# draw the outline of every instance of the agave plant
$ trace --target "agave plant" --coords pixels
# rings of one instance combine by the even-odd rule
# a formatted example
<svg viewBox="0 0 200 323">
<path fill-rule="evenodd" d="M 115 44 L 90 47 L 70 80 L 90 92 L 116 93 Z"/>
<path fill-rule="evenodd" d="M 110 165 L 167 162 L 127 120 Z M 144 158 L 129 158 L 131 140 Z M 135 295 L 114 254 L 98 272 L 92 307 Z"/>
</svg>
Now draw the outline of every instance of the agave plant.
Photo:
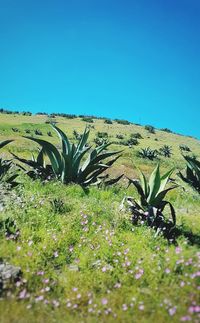
<svg viewBox="0 0 200 323">
<path fill-rule="evenodd" d="M 20 164 L 19 166 L 22 170 L 26 172 L 27 175 L 33 179 L 37 179 L 48 180 L 55 178 L 53 170 L 51 165 L 46 164 L 45 160 L 45 156 L 43 148 L 41 148 L 38 153 L 37 157 L 36 158 L 33 154 L 32 157 L 32 159 L 27 159 L 21 158 L 12 153 L 13 157 L 17 160 L 23 164 L 27 165 L 27 166 L 31 167 L 31 170 L 27 170 L 23 167 Z"/>
<path fill-rule="evenodd" d="M 81 139 L 81 135 L 75 130 L 74 129 L 73 134 L 76 140 L 80 140 Z"/>
<path fill-rule="evenodd" d="M 132 184 L 135 186 L 139 195 L 139 200 L 136 200 L 132 197 L 124 197 L 122 204 L 122 209 L 126 201 L 131 209 L 133 215 L 132 220 L 135 225 L 140 220 L 144 222 L 148 225 L 156 229 L 158 234 L 161 230 L 165 236 L 169 236 L 176 224 L 176 214 L 173 205 L 169 201 L 165 200 L 165 197 L 168 192 L 176 188 L 179 185 L 175 185 L 165 188 L 173 172 L 173 169 L 161 176 L 160 174 L 159 163 L 152 173 L 148 181 L 144 174 L 140 170 L 140 180 L 133 179 L 129 179 L 129 185 Z M 167 205 L 169 206 L 171 215 L 171 220 L 167 220 L 162 213 Z"/>
<path fill-rule="evenodd" d="M 149 147 L 142 149 L 138 152 L 138 156 L 142 158 L 152 160 L 156 159 L 158 155 L 158 151 L 156 150 L 149 149 L 151 148 Z"/>
<path fill-rule="evenodd" d="M 178 174 L 180 178 L 191 186 L 199 193 L 200 193 L 200 161 L 199 161 L 193 157 L 187 156 L 183 156 L 187 163 L 186 166 L 185 176 L 180 171 Z"/>
<path fill-rule="evenodd" d="M 5 184 L 12 188 L 18 185 L 20 183 L 18 183 L 14 180 L 17 178 L 18 174 L 15 170 L 14 172 L 12 166 L 12 162 L 9 160 L 3 160 L 1 157 L 0 159 L 0 182 L 1 184 Z M 8 144 L 14 140 L 6 140 L 2 142 L 0 142 L 0 149 L 7 145 Z"/>
<path fill-rule="evenodd" d="M 167 158 L 170 158 L 172 154 L 172 148 L 170 146 L 166 145 L 165 145 L 159 149 L 161 155 Z"/>
<path fill-rule="evenodd" d="M 52 170 L 55 177 L 63 183 L 67 184 L 71 182 L 77 183 L 83 186 L 86 186 L 91 184 L 95 184 L 99 185 L 103 180 L 105 185 L 110 184 L 110 180 L 106 180 L 107 175 L 102 176 L 102 172 L 103 173 L 112 166 L 115 161 L 120 157 L 120 151 L 104 151 L 110 144 L 110 143 L 103 144 L 90 151 L 90 147 L 88 147 L 87 142 L 89 135 L 89 131 L 87 127 L 79 140 L 77 145 L 70 142 L 66 134 L 60 129 L 54 125 L 51 125 L 58 135 L 61 141 L 62 147 L 60 152 L 54 145 L 47 141 L 41 139 L 29 137 L 23 137 L 38 143 L 42 148 L 42 153 L 48 156 L 51 164 L 50 166 Z M 112 184 L 118 181 L 122 176 L 122 175 L 117 178 L 112 180 Z M 88 156 L 83 162 L 83 160 L 87 152 Z M 109 158 L 115 156 L 115 157 L 106 161 L 108 157 Z"/>
<path fill-rule="evenodd" d="M 95 143 L 97 147 L 101 145 L 109 143 L 107 142 L 109 141 L 105 138 L 106 139 L 97 137 L 95 138 L 94 139 L 94 143 Z M 107 150 L 107 148 L 104 149 Z"/>
<path fill-rule="evenodd" d="M 186 145 L 180 145 L 179 148 L 181 151 L 190 152 L 191 152 L 191 149 Z"/>
</svg>

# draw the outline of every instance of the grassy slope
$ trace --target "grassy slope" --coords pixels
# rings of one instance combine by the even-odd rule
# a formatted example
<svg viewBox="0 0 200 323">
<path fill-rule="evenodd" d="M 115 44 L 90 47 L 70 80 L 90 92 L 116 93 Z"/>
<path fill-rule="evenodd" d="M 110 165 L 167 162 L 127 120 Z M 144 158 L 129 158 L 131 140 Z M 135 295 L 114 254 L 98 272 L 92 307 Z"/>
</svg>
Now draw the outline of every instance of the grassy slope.
<svg viewBox="0 0 200 323">
<path fill-rule="evenodd" d="M 50 183 L 43 185 L 39 182 L 33 182 L 22 176 L 23 187 L 18 188 L 19 200 L 11 201 L 4 212 L 0 213 L 1 218 L 10 218 L 15 219 L 20 230 L 20 239 L 16 241 L 8 240 L 1 234 L 1 256 L 9 262 L 21 267 L 25 281 L 23 286 L 19 286 L 14 293 L 15 297 L 0 301 L 1 322 L 65 322 L 96 322 L 98 317 L 99 322 L 154 322 L 179 322 L 182 316 L 190 315 L 192 321 L 198 321 L 197 314 L 190 314 L 189 309 L 193 302 L 198 302 L 197 280 L 199 262 L 197 239 L 200 234 L 200 222 L 199 218 L 200 206 L 199 196 L 186 186 L 186 191 L 179 189 L 170 193 L 169 197 L 176 207 L 178 224 L 184 224 L 185 231 L 192 232 L 193 245 L 184 235 L 178 239 L 179 247 L 171 246 L 162 238 L 154 238 L 154 232 L 144 227 L 132 227 L 128 214 L 119 212 L 119 205 L 125 194 L 136 195 L 131 188 L 127 191 L 124 185 L 106 190 L 91 189 L 86 195 L 80 187 L 73 185 L 65 187 L 58 183 Z M 178 147 L 181 144 L 187 144 L 195 155 L 200 156 L 199 141 L 190 138 L 157 131 L 155 135 L 150 135 L 140 126 L 105 125 L 102 120 L 95 120 L 95 130 L 91 130 L 91 140 L 97 131 L 107 131 L 112 141 L 117 133 L 128 134 L 134 132 L 140 132 L 144 138 L 140 140 L 140 145 L 132 149 L 127 148 L 113 171 L 116 175 L 122 171 L 129 175 L 136 175 L 132 165 L 138 164 L 148 175 L 155 163 L 145 161 L 136 157 L 135 151 L 142 147 L 158 148 L 164 144 L 172 145 L 174 155 L 170 160 L 160 159 L 163 170 L 171 166 L 182 167 L 183 163 Z M 8 155 L 8 149 L 26 157 L 32 149 L 29 141 L 20 138 L 26 128 L 39 128 L 45 134 L 51 127 L 45 124 L 46 117 L 38 116 L 33 117 L 0 115 L 0 140 L 11 138 L 19 139 L 4 149 L 3 154 Z M 73 128 L 80 133 L 86 124 L 78 119 L 70 120 L 57 117 L 58 125 L 72 137 Z M 65 206 L 63 212 L 57 214 L 51 204 L 54 198 L 62 199 Z M 25 288 L 27 292 L 21 300 L 15 300 Z M 20 128 L 20 134 L 12 132 L 11 127 Z M 51 141 L 58 143 L 55 134 Z M 47 136 L 41 137 L 50 140 Z M 119 145 L 112 148 L 121 148 Z"/>
</svg>

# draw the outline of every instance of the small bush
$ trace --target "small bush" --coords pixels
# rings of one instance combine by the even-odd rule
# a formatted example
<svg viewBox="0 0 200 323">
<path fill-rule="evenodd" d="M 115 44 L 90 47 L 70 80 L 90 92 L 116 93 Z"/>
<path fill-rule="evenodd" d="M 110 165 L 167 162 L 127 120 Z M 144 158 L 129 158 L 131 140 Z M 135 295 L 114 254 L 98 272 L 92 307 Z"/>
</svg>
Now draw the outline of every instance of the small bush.
<svg viewBox="0 0 200 323">
<path fill-rule="evenodd" d="M 130 138 L 121 142 L 122 145 L 129 146 L 138 145 L 139 143 L 137 139 L 133 138 Z"/>
<path fill-rule="evenodd" d="M 126 125 L 130 125 L 130 122 L 126 120 L 116 119 L 114 120 L 119 124 Z"/>
<path fill-rule="evenodd" d="M 92 123 L 94 122 L 92 118 L 88 117 L 83 117 L 81 120 L 85 122 Z"/>
<path fill-rule="evenodd" d="M 106 124 L 113 124 L 112 120 L 108 119 L 105 119 L 104 122 Z"/>
<path fill-rule="evenodd" d="M 108 133 L 106 132 L 98 132 L 97 135 L 97 137 L 102 138 L 108 138 Z"/>
<path fill-rule="evenodd" d="M 142 135 L 139 133 L 133 133 L 129 136 L 131 136 L 131 138 L 139 139 L 143 139 Z"/>
<path fill-rule="evenodd" d="M 171 133 L 173 132 L 169 129 L 167 128 L 164 128 L 160 129 L 161 131 L 169 133 Z"/>
<path fill-rule="evenodd" d="M 124 139 L 124 135 L 120 134 L 118 134 L 117 133 L 116 138 L 121 140 Z"/>
<path fill-rule="evenodd" d="M 13 126 L 12 131 L 15 132 L 19 132 L 19 129 L 18 128 L 14 128 Z"/>
<path fill-rule="evenodd" d="M 186 145 L 180 145 L 179 148 L 181 151 L 190 152 L 191 152 L 191 149 Z"/>
<path fill-rule="evenodd" d="M 42 136 L 43 135 L 41 131 L 38 129 L 37 129 L 34 131 L 35 135 L 38 135 Z"/>
<path fill-rule="evenodd" d="M 155 128 L 154 127 L 150 125 L 146 125 L 145 127 L 145 131 L 146 130 L 150 133 L 155 134 Z"/>
<path fill-rule="evenodd" d="M 58 199 L 60 198 L 56 199 L 52 199 L 54 200 L 50 201 L 52 210 L 55 214 L 56 213 L 60 214 L 65 213 L 66 210 L 64 202 L 63 203 L 62 199 Z"/>
</svg>

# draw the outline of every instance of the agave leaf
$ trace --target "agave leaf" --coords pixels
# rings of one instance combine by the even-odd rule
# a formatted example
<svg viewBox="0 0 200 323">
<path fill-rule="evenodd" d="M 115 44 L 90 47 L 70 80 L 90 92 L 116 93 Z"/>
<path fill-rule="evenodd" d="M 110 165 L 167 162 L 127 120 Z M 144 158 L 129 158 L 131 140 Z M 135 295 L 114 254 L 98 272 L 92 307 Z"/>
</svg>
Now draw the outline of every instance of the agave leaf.
<svg viewBox="0 0 200 323">
<path fill-rule="evenodd" d="M 178 187 L 178 185 L 175 185 L 171 187 L 160 192 L 155 198 L 152 204 L 154 207 L 158 207 L 159 209 L 159 206 L 168 192 Z"/>
<path fill-rule="evenodd" d="M 74 157 L 76 153 L 76 145 L 73 143 L 71 146 L 71 151 L 69 153 L 69 157 L 71 160 L 72 163 L 74 158 Z"/>
<path fill-rule="evenodd" d="M 44 154 L 43 147 L 39 152 L 38 156 L 37 157 L 37 163 L 42 166 L 44 166 Z"/>
<path fill-rule="evenodd" d="M 162 192 L 163 191 L 165 187 L 168 182 L 168 181 L 174 170 L 174 168 L 164 174 L 161 178 L 161 182 L 159 191 L 158 193 Z"/>
<path fill-rule="evenodd" d="M 73 175 L 77 174 L 79 170 L 80 166 L 80 163 L 83 157 L 90 148 L 89 147 L 83 150 L 78 154 L 76 158 L 74 158 L 72 165 L 72 169 Z"/>
<path fill-rule="evenodd" d="M 14 140 L 6 140 L 1 142 L 0 143 L 0 149 L 4 147 L 6 145 L 13 141 Z"/>
<path fill-rule="evenodd" d="M 147 201 L 151 206 L 151 204 L 153 201 L 160 188 L 161 183 L 159 167 L 159 164 L 158 164 L 152 173 L 149 180 L 149 186 L 150 190 L 149 195 L 147 199 Z"/>
<path fill-rule="evenodd" d="M 77 151 L 78 151 L 82 150 L 87 142 L 89 136 L 90 130 L 86 129 L 88 128 L 86 127 L 82 136 L 81 137 L 77 146 Z"/>
<path fill-rule="evenodd" d="M 139 181 L 135 179 L 132 179 L 128 178 L 129 182 L 129 185 L 132 184 L 136 187 L 137 190 L 141 200 L 141 206 L 146 206 L 147 204 L 147 202 L 145 194 L 141 185 Z"/>
<path fill-rule="evenodd" d="M 53 124 L 51 125 L 53 128 L 57 133 L 61 140 L 62 144 L 62 152 L 65 154 L 70 154 L 71 150 L 71 145 L 68 139 L 68 138 L 64 132 Z"/>
<path fill-rule="evenodd" d="M 191 165 L 192 169 L 196 174 L 196 177 L 197 175 L 199 182 L 200 180 L 200 170 L 197 165 L 196 165 L 194 161 L 190 161 L 189 164 Z"/>
<path fill-rule="evenodd" d="M 188 183 L 190 181 L 195 181 L 196 180 L 196 176 L 194 175 L 192 167 L 191 167 L 188 165 L 187 164 L 186 171 L 186 178 L 188 179 Z"/>
<path fill-rule="evenodd" d="M 174 228 L 176 224 L 176 213 L 174 208 L 172 204 L 168 201 L 162 201 L 162 205 L 161 210 L 162 212 L 166 206 L 169 205 L 171 213 L 171 215 Z"/>
<path fill-rule="evenodd" d="M 121 151 L 108 152 L 100 154 L 99 156 L 98 151 L 97 149 L 94 149 L 91 153 L 87 160 L 85 162 L 82 167 L 82 171 L 84 171 L 89 165 L 98 163 L 98 162 L 102 161 L 102 160 L 115 155 L 120 153 Z"/>
<path fill-rule="evenodd" d="M 149 192 L 149 188 L 147 180 L 145 176 L 142 171 L 138 168 L 140 175 L 140 180 L 143 191 L 146 199 L 147 199 Z"/>
<path fill-rule="evenodd" d="M 123 155 L 118 155 L 118 156 L 110 160 L 105 164 L 110 167 L 114 164 L 112 163 L 114 163 Z"/>
<path fill-rule="evenodd" d="M 29 139 L 36 142 L 37 143 L 42 146 L 44 151 L 49 158 L 51 162 L 52 166 L 52 168 L 56 176 L 60 175 L 62 167 L 61 155 L 60 154 L 56 147 L 52 144 L 51 143 L 41 139 L 29 137 L 28 136 L 24 136 L 24 138 Z"/>
<path fill-rule="evenodd" d="M 109 146 L 112 144 L 110 143 L 103 143 L 103 144 L 97 147 L 96 147 L 95 151 L 96 149 L 97 154 L 99 154 Z"/>
<path fill-rule="evenodd" d="M 35 167 L 37 164 L 38 163 L 34 160 L 27 160 L 19 157 L 13 153 L 11 153 L 14 158 L 19 161 L 31 167 Z M 20 164 L 19 166 L 21 167 Z"/>
<path fill-rule="evenodd" d="M 200 161 L 198 161 L 198 160 L 193 158 L 189 156 L 183 156 L 188 163 L 191 162 L 195 163 L 198 168 L 200 168 Z"/>
<path fill-rule="evenodd" d="M 68 183 L 72 181 L 72 165 L 71 160 L 69 156 L 70 155 L 67 155 L 63 153 L 61 153 L 62 163 L 61 180 L 64 183 Z"/>
<path fill-rule="evenodd" d="M 120 156 L 120 155 L 116 157 L 103 164 L 101 163 L 94 164 L 92 163 L 87 164 L 87 166 L 83 165 L 81 169 L 80 170 L 79 178 L 86 178 L 91 174 L 90 176 L 93 176 L 93 172 L 96 170 L 99 176 L 99 174 L 100 174 L 108 168 L 112 166 L 112 165 Z M 98 170 L 99 168 L 99 172 Z"/>
<path fill-rule="evenodd" d="M 121 175 L 115 178 L 110 179 L 104 182 L 104 185 L 107 186 L 113 185 L 117 183 L 124 175 L 124 174 Z"/>
<path fill-rule="evenodd" d="M 94 176 L 94 174 L 100 175 L 98 174 L 100 174 L 108 168 L 110 167 L 105 164 L 92 164 L 90 165 L 86 168 L 85 168 L 83 172 L 81 169 L 78 177 L 80 182 L 83 180 L 83 182 L 85 178 L 87 181 L 89 177 L 90 178 Z"/>
<path fill-rule="evenodd" d="M 113 151 L 109 152 L 103 153 L 95 157 L 97 158 L 94 158 L 93 163 L 97 163 L 100 162 L 100 161 L 115 155 L 121 153 L 121 151 L 114 151 L 112 152 Z"/>
</svg>

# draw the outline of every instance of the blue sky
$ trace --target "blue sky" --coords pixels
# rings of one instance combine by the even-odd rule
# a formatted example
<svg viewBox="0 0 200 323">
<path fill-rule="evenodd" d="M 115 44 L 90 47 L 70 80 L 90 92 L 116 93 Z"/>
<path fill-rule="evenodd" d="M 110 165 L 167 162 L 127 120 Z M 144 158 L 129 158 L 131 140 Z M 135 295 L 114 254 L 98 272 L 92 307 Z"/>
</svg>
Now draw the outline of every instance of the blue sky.
<svg viewBox="0 0 200 323">
<path fill-rule="evenodd" d="M 61 0 L 31 0 L 0 0 L 0 107 L 23 110 L 88 114 L 127 119 L 137 123 L 152 124 L 158 127 L 167 127 L 181 133 L 193 135 L 200 138 L 200 6 L 199 0 Z"/>
</svg>

